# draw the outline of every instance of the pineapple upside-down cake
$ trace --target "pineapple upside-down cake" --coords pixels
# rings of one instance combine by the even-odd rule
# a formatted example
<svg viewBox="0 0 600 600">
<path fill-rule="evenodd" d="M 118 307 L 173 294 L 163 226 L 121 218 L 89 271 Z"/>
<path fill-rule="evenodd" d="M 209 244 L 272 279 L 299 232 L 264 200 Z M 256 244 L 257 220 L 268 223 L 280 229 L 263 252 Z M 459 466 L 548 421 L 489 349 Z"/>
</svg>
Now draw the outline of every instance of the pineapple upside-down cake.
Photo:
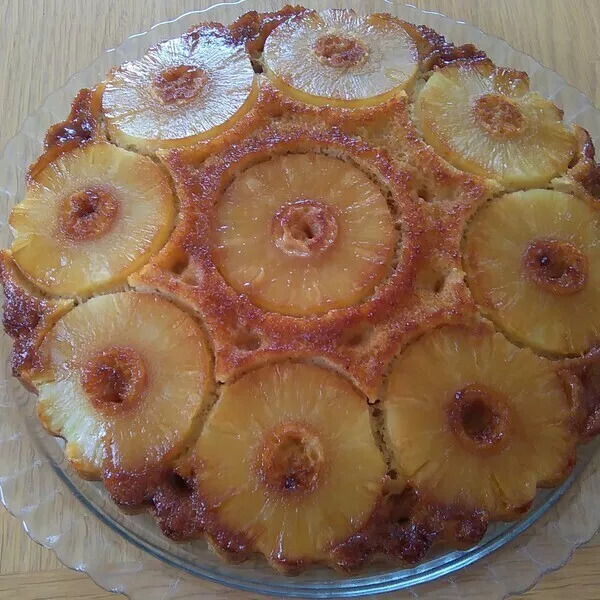
<svg viewBox="0 0 600 600">
<path fill-rule="evenodd" d="M 360 16 L 351 10 L 315 11 L 289 6 L 275 13 L 248 12 L 231 24 L 203 23 L 109 72 L 96 88 L 80 90 L 67 119 L 48 130 L 44 152 L 28 171 L 26 196 L 9 215 L 15 241 L 0 256 L 5 328 L 14 341 L 13 373 L 39 397 L 38 414 L 47 431 L 66 440 L 66 455 L 80 476 L 102 480 L 118 505 L 152 511 L 165 534 L 177 540 L 203 538 L 228 561 L 259 553 L 276 569 L 292 574 L 317 563 L 351 571 L 376 558 L 416 564 L 438 542 L 462 548 L 479 542 L 491 520 L 516 520 L 530 508 L 538 488 L 560 483 L 574 467 L 577 447 L 600 431 L 600 172 L 589 135 L 581 128 L 564 125 L 560 109 L 530 89 L 527 74 L 500 67 L 471 45 L 456 47 L 434 32 L 383 14 Z"/>
</svg>

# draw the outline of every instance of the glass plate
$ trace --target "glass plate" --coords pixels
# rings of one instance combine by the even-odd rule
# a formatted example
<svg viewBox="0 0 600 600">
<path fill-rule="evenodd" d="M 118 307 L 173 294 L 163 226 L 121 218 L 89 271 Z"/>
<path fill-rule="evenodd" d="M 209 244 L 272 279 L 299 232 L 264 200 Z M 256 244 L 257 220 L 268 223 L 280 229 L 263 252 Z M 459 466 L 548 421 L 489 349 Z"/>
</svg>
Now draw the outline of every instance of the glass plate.
<svg viewBox="0 0 600 600">
<path fill-rule="evenodd" d="M 600 478 L 594 444 L 582 449 L 576 472 L 560 488 L 540 492 L 532 511 L 519 523 L 495 525 L 477 547 L 463 552 L 442 552 L 415 568 L 402 569 L 374 566 L 358 577 L 347 577 L 322 568 L 291 579 L 277 574 L 259 560 L 233 566 L 221 563 L 202 542 L 176 544 L 161 535 L 152 518 L 146 515 L 128 516 L 112 505 L 102 485 L 79 479 L 63 457 L 62 443 L 46 434 L 35 415 L 35 399 L 10 374 L 10 341 L 6 335 L 1 339 L 0 408 L 0 498 L 8 510 L 22 522 L 31 539 L 53 550 L 67 567 L 87 572 L 102 588 L 127 594 L 131 599 L 156 600 L 191 598 L 205 593 L 219 599 L 229 594 L 217 584 L 280 596 L 320 598 L 357 596 L 393 592 L 393 598 L 472 599 L 499 600 L 509 594 L 522 592 L 537 582 L 542 575 L 563 565 L 578 546 L 589 540 L 600 527 Z M 174 20 L 155 25 L 149 31 L 132 36 L 119 46 L 106 52 L 46 99 L 42 107 L 26 119 L 20 132 L 7 144 L 0 166 L 0 247 L 11 243 L 6 218 L 13 204 L 23 198 L 25 170 L 40 153 L 45 130 L 52 124 L 64 118 L 78 89 L 99 82 L 111 67 L 142 55 L 147 47 L 163 39 L 179 35 L 197 22 L 210 20 L 228 23 L 254 6 L 251 0 L 217 5 L 203 11 L 187 13 Z M 532 87 L 564 109 L 566 122 L 576 122 L 585 127 L 596 141 L 600 141 L 600 114 L 580 91 L 567 85 L 564 79 L 523 53 L 469 25 L 438 14 L 382 0 L 365 3 L 363 12 L 386 11 L 414 23 L 428 25 L 456 43 L 471 42 L 489 54 L 496 63 L 527 71 L 531 77 Z M 323 8 L 324 2 L 304 1 L 307 7 Z"/>
</svg>

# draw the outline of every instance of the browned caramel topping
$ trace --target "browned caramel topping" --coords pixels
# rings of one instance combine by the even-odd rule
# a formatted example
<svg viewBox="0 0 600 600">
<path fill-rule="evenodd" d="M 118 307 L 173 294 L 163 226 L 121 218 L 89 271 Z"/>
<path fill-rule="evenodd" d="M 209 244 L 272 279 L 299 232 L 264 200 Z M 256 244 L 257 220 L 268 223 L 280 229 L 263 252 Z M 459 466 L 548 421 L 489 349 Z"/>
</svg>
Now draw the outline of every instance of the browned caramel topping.
<svg viewBox="0 0 600 600">
<path fill-rule="evenodd" d="M 503 138 L 509 138 L 515 136 L 523 129 L 525 122 L 522 112 L 510 99 L 500 94 L 487 94 L 477 98 L 474 104 L 474 114 L 479 124 L 492 136 Z"/>
<path fill-rule="evenodd" d="M 472 44 L 465 44 L 458 47 L 433 30 L 423 25 L 416 26 L 408 23 L 404 25 L 409 34 L 415 39 L 423 65 L 424 70 L 431 70 L 436 66 L 441 67 L 454 62 L 466 60 L 471 61 L 482 60 L 486 59 L 486 55 L 483 51 L 479 50 Z"/>
<path fill-rule="evenodd" d="M 581 431 L 583 437 L 590 437 L 596 435 L 600 432 L 600 362 L 595 361 L 585 366 L 581 374 L 581 380 L 582 390 L 581 390 L 584 415 Z"/>
<path fill-rule="evenodd" d="M 144 393 L 147 381 L 147 373 L 145 364 L 142 357 L 132 348 L 124 347 L 112 347 L 99 352 L 85 365 L 82 375 L 82 382 L 83 388 L 92 403 L 97 409 L 114 412 L 129 408 L 136 403 Z"/>
<path fill-rule="evenodd" d="M 257 58 L 257 55 L 263 51 L 265 41 L 268 36 L 277 26 L 293 17 L 311 11 L 301 6 L 293 6 L 287 5 L 280 10 L 274 12 L 258 13 L 254 11 L 247 12 L 241 16 L 228 27 L 235 43 L 245 43 L 248 51 L 253 60 Z"/>
<path fill-rule="evenodd" d="M 106 488 L 114 502 L 123 507 L 136 508 L 146 503 L 160 483 L 163 476 L 161 466 L 146 467 L 136 471 L 128 471 L 120 469 L 113 461 L 112 450 L 109 446 L 107 459 L 105 462 L 105 468 L 103 474 L 103 480 Z"/>
<path fill-rule="evenodd" d="M 48 131 L 45 141 L 46 148 L 50 148 L 58 146 L 63 146 L 73 142 L 85 143 L 91 140 L 97 135 L 100 124 L 100 98 L 101 94 L 96 90 L 92 90 L 83 88 L 77 95 L 73 101 L 71 111 L 69 115 L 65 121 L 53 125 Z"/>
<path fill-rule="evenodd" d="M 448 415 L 451 429 L 465 446 L 475 451 L 488 450 L 498 450 L 502 447 L 510 426 L 510 413 L 508 405 L 502 395 L 483 386 L 475 385 L 467 385 L 456 393 L 449 407 Z"/>
<path fill-rule="evenodd" d="M 358 40 L 351 38 L 332 34 L 328 34 L 319 38 L 314 45 L 314 52 L 322 63 L 332 67 L 341 68 L 345 68 L 355 66 L 364 61 L 368 55 L 368 50 L 366 46 Z"/>
<path fill-rule="evenodd" d="M 41 296 L 38 290 L 26 280 L 8 252 L 5 250 L 0 253 L 0 278 L 4 291 L 5 299 L 2 318 L 4 329 L 15 341 L 12 354 L 12 363 L 13 373 L 18 376 L 23 376 L 37 362 L 36 350 L 42 334 L 53 322 L 61 314 L 71 306 L 71 302 L 61 306 L 62 302 L 49 300 Z"/>
<path fill-rule="evenodd" d="M 102 188 L 88 188 L 63 198 L 59 212 L 59 226 L 62 232 L 69 240 L 78 242 L 91 240 L 99 238 L 111 228 L 118 215 L 120 204 L 113 194 Z"/>
<path fill-rule="evenodd" d="M 164 534 L 175 540 L 187 540 L 197 538 L 206 528 L 206 512 L 202 503 L 187 481 L 175 474 L 166 477 L 154 493 L 152 500 L 155 515 Z"/>
<path fill-rule="evenodd" d="M 177 67 L 172 67 L 164 70 L 155 77 L 153 84 L 155 90 L 162 101 L 166 104 L 180 104 L 188 102 L 197 96 L 203 87 L 207 82 L 208 77 L 205 71 L 196 67 L 187 65 L 182 65 Z"/>
<path fill-rule="evenodd" d="M 324 451 L 318 436 L 308 427 L 302 424 L 294 423 L 286 423 L 270 433 L 266 438 L 259 460 L 259 467 L 262 480 L 269 488 L 284 494 L 299 494 L 313 491 L 317 486 L 324 466 Z"/>
<path fill-rule="evenodd" d="M 577 292 L 585 286 L 588 274 L 588 261 L 586 256 L 571 243 L 564 241 L 541 239 L 530 243 L 523 256 L 524 269 L 527 275 L 538 285 L 545 290 L 558 295 L 569 295 Z"/>
<path fill-rule="evenodd" d="M 445 506 L 430 504 L 419 499 L 415 491 L 408 487 L 401 495 L 395 494 L 386 496 L 379 504 L 364 527 L 334 549 L 334 555 L 343 570 L 353 571 L 362 566 L 375 555 L 381 553 L 399 558 L 409 564 L 415 564 L 422 560 L 435 542 L 448 542 L 461 545 L 478 543 L 486 532 L 488 523 L 486 514 L 481 511 L 465 511 L 457 506 Z"/>
<path fill-rule="evenodd" d="M 595 198 L 600 199 L 600 165 L 595 165 L 590 171 L 582 183 L 589 193 Z"/>
<path fill-rule="evenodd" d="M 324 251 L 332 245 L 336 238 L 338 231 L 337 221 L 331 208 L 325 204 L 312 200 L 301 199 L 283 206 L 275 215 L 272 224 L 272 232 L 274 243 L 285 253 L 297 256 L 308 256 Z"/>
</svg>

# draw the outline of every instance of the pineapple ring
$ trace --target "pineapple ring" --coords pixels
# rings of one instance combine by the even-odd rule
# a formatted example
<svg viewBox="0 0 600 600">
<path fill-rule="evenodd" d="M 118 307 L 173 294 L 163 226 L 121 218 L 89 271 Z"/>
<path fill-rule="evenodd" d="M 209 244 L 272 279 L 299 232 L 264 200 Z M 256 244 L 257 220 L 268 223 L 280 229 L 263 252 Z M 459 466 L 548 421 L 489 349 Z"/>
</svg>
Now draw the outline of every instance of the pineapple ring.
<svg viewBox="0 0 600 600">
<path fill-rule="evenodd" d="M 169 302 L 155 295 L 132 292 L 121 292 L 92 298 L 63 316 L 43 341 L 39 351 L 43 365 L 33 378 L 39 394 L 38 413 L 43 424 L 51 433 L 67 440 L 66 455 L 77 470 L 87 477 L 98 478 L 104 469 L 129 472 L 161 464 L 180 451 L 194 427 L 194 420 L 206 406 L 214 387 L 211 374 L 212 360 L 205 337 L 194 319 Z"/>
<path fill-rule="evenodd" d="M 418 96 L 415 106 L 415 112 L 425 139 L 441 156 L 460 169 L 497 180 L 508 189 L 541 187 L 554 177 L 566 171 L 576 149 L 575 136 L 562 124 L 562 113 L 554 104 L 529 90 L 529 84 L 525 74 L 505 69 L 496 69 L 489 60 L 447 66 L 434 72 Z"/>
<path fill-rule="evenodd" d="M 600 224 L 597 211 L 583 200 L 561 192 L 545 190 L 531 190 L 506 195 L 489 203 L 477 213 L 467 229 L 464 247 L 464 261 L 468 284 L 476 301 L 488 316 L 511 337 L 542 352 L 565 355 L 583 353 L 599 341 L 600 334 Z"/>
<path fill-rule="evenodd" d="M 9 220 L 15 238 L 11 247 L 12 256 L 24 273 L 46 293 L 64 296 L 85 295 L 124 284 L 128 275 L 141 267 L 167 241 L 175 215 L 174 199 L 168 180 L 162 170 L 149 159 L 106 143 L 99 143 L 84 146 L 61 155 L 33 177 L 28 187 L 25 199 L 13 208 Z"/>
<path fill-rule="evenodd" d="M 310 104 L 357 108 L 375 105 L 387 100 L 408 86 L 416 76 L 419 64 L 416 44 L 400 22 L 384 15 L 358 16 L 352 9 L 329 9 L 319 13 L 311 11 L 290 19 L 276 28 L 266 40 L 263 57 L 266 73 L 273 82 L 288 95 Z"/>
<path fill-rule="evenodd" d="M 365 523 L 373 511 L 380 496 L 386 468 L 373 437 L 366 400 L 343 378 L 315 365 L 287 362 L 262 367 L 225 386 L 220 398 L 209 416 L 195 450 L 198 486 L 206 506 L 216 511 L 219 526 L 245 537 L 278 568 L 283 569 L 302 563 L 326 559 L 331 546 L 347 539 Z M 340 510 L 340 498 L 344 498 L 344 511 Z"/>
<path fill-rule="evenodd" d="M 139 60 L 124 64 L 108 76 L 102 98 L 102 105 L 110 137 L 124 147 L 132 146 L 144 153 L 152 153 L 159 149 L 188 145 L 216 135 L 233 125 L 251 106 L 257 94 L 257 86 L 252 65 L 243 45 L 234 43 L 220 27 L 206 25 L 180 37 L 163 42 L 152 48 Z"/>
<path fill-rule="evenodd" d="M 253 303 L 265 309 L 297 316 L 302 316 L 353 305 L 368 296 L 387 274 L 393 259 L 396 237 L 393 220 L 385 198 L 378 186 L 356 167 L 337 158 L 312 153 L 278 156 L 247 169 L 228 187 L 217 207 L 215 248 L 213 252 L 216 264 L 226 280 L 237 292 L 246 294 Z M 278 277 L 270 277 L 268 268 L 284 274 Z"/>
<path fill-rule="evenodd" d="M 486 327 L 473 330 L 457 326 L 447 326 L 429 333 L 408 347 L 394 363 L 382 401 L 389 443 L 397 469 L 428 499 L 439 503 L 489 511 L 491 518 L 514 518 L 516 512 L 529 504 L 535 496 L 537 485 L 554 485 L 568 474 L 575 461 L 575 439 L 572 428 L 572 411 L 560 379 L 549 362 L 525 349 L 520 349 Z M 435 365 L 435 377 L 431 376 L 431 365 Z"/>
</svg>

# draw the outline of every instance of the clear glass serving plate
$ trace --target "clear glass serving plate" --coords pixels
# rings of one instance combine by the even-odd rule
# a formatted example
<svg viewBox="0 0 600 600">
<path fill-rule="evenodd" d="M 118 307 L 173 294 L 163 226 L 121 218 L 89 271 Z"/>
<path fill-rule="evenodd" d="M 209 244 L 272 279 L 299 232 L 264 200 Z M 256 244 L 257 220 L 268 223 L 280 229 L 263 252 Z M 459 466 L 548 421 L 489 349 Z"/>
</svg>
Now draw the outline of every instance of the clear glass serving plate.
<svg viewBox="0 0 600 600">
<path fill-rule="evenodd" d="M 54 551 L 65 566 L 86 572 L 103 588 L 143 600 L 196 598 L 205 594 L 214 599 L 232 595 L 222 584 L 243 590 L 280 596 L 321 598 L 357 596 L 393 592 L 393 598 L 476 599 L 497 600 L 528 589 L 546 573 L 563 566 L 577 547 L 591 538 L 600 527 L 600 477 L 595 443 L 582 449 L 576 471 L 560 488 L 540 492 L 533 510 L 519 523 L 495 525 L 478 546 L 465 552 L 442 551 L 417 567 L 408 569 L 376 565 L 360 576 L 350 577 L 319 569 L 291 579 L 277 574 L 260 561 L 226 566 L 208 550 L 204 542 L 176 544 L 163 537 L 149 515 L 125 515 L 111 503 L 101 484 L 80 480 L 64 459 L 61 442 L 47 435 L 35 416 L 35 397 L 24 390 L 10 372 L 10 340 L 5 336 L 1 339 L 0 408 L 0 498 L 8 510 L 21 520 L 30 538 Z M 194 24 L 207 19 L 227 23 L 255 6 L 251 0 L 215 5 L 203 11 L 187 13 L 174 20 L 157 24 L 146 32 L 134 35 L 116 48 L 107 51 L 46 99 L 42 107 L 26 119 L 21 130 L 7 145 L 0 163 L 0 246 L 10 244 L 10 233 L 5 220 L 12 206 L 23 198 L 25 169 L 41 152 L 45 129 L 64 118 L 77 91 L 102 79 L 110 67 L 142 55 L 147 47 L 163 39 L 178 35 Z M 527 55 L 465 23 L 406 5 L 377 0 L 364 4 L 364 12 L 386 11 L 414 23 L 428 25 L 456 43 L 470 42 L 488 53 L 497 64 L 515 67 L 531 74 L 532 87 L 564 109 L 566 122 L 576 122 L 585 127 L 596 141 L 600 141 L 600 114 L 580 91 L 566 84 L 565 80 Z M 323 8 L 325 2 L 303 1 L 305 6 Z M 279 8 L 279 3 L 271 2 L 271 9 Z M 361 3 L 352 3 L 360 11 Z M 341 5 L 332 0 L 330 6 Z"/>
</svg>

